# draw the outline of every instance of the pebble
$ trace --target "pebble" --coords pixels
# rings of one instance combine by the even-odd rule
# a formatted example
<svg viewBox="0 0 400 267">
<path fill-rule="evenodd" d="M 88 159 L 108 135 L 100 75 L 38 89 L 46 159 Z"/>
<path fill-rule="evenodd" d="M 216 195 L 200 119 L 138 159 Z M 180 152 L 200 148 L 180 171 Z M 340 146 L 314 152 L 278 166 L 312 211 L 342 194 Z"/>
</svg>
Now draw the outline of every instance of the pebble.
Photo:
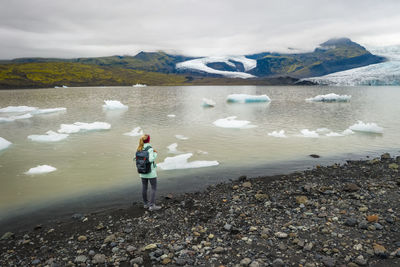
<svg viewBox="0 0 400 267">
<path fill-rule="evenodd" d="M 357 225 L 357 219 L 350 217 L 351 218 L 347 218 L 344 223 L 344 225 L 348 226 L 353 227 L 356 225 Z"/>
<path fill-rule="evenodd" d="M 322 260 L 322 262 L 325 266 L 330 267 L 334 267 L 336 264 L 336 260 L 334 258 L 330 257 L 323 257 Z"/>
<path fill-rule="evenodd" d="M 80 263 L 85 263 L 87 259 L 88 258 L 84 255 L 80 255 L 75 258 L 75 262 Z"/>
<path fill-rule="evenodd" d="M 279 238 L 283 239 L 288 237 L 288 234 L 283 232 L 276 232 L 274 235 Z"/>
<path fill-rule="evenodd" d="M 130 261 L 132 265 L 133 264 L 137 264 L 139 265 L 143 264 L 143 258 L 141 257 L 137 257 L 135 258 Z"/>
<path fill-rule="evenodd" d="M 278 258 L 274 260 L 272 264 L 273 267 L 281 267 L 285 266 L 285 264 L 283 260 L 279 258 Z"/>
<path fill-rule="evenodd" d="M 87 237 L 83 235 L 82 235 L 78 237 L 78 241 L 81 242 L 87 241 Z"/>
<path fill-rule="evenodd" d="M 106 262 L 106 256 L 103 254 L 97 254 L 95 255 L 94 255 L 93 259 L 93 263 L 96 264 L 101 264 Z"/>
<path fill-rule="evenodd" d="M 4 233 L 0 239 L 1 240 L 5 240 L 10 239 L 14 237 L 14 233 L 10 232 L 5 232 L 7 233 Z"/>
<path fill-rule="evenodd" d="M 245 258 L 240 261 L 240 265 L 245 266 L 247 266 L 253 261 L 249 258 Z"/>
</svg>

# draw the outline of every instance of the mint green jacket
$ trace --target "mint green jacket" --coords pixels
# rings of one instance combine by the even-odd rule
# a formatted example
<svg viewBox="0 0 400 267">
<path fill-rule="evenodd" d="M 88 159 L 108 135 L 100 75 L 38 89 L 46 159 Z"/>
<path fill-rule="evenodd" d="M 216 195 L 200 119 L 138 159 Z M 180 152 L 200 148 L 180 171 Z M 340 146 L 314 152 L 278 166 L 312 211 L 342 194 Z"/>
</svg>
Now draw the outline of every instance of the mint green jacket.
<svg viewBox="0 0 400 267">
<path fill-rule="evenodd" d="M 146 174 L 140 174 L 140 178 L 156 178 L 157 176 L 157 170 L 156 172 L 157 167 L 155 161 L 156 157 L 157 159 L 157 153 L 153 151 L 155 150 L 152 148 L 151 148 L 148 150 L 149 154 L 149 161 L 154 163 L 151 166 L 151 172 Z M 149 143 L 145 143 L 143 149 L 144 149 L 149 146 L 151 146 Z"/>
</svg>

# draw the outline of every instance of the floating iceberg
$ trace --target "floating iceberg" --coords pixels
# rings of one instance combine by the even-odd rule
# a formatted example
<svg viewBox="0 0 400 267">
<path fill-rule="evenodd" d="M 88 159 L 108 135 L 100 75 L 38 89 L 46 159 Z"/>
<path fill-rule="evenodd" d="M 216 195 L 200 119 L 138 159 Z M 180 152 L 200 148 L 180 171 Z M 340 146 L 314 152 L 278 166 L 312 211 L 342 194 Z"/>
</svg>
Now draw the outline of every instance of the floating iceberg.
<svg viewBox="0 0 400 267">
<path fill-rule="evenodd" d="M 63 134 L 57 133 L 53 131 L 50 131 L 46 132 L 46 135 L 29 135 L 27 138 L 33 141 L 40 142 L 57 142 L 65 139 L 70 135 L 66 134 Z"/>
<path fill-rule="evenodd" d="M 65 85 L 61 86 L 64 88 L 68 88 L 69 87 Z"/>
<path fill-rule="evenodd" d="M 227 96 L 227 102 L 236 103 L 245 103 L 264 102 L 269 102 L 272 100 L 266 95 L 257 95 L 239 94 L 232 94 Z"/>
<path fill-rule="evenodd" d="M 38 165 L 37 167 L 31 168 L 26 172 L 24 173 L 29 175 L 40 174 L 52 172 L 57 170 L 56 168 L 48 165 Z"/>
<path fill-rule="evenodd" d="M 0 138 L 0 151 L 8 148 L 12 143 L 5 139 L 1 137 Z"/>
<path fill-rule="evenodd" d="M 40 109 L 35 110 L 30 114 L 36 115 L 52 113 L 58 112 L 62 112 L 67 110 L 66 108 L 62 107 L 58 108 L 54 108 Z"/>
<path fill-rule="evenodd" d="M 136 83 L 138 84 L 133 85 L 133 87 L 145 87 L 148 85 L 144 84 Z"/>
<path fill-rule="evenodd" d="M 340 133 L 334 132 L 332 131 L 326 134 L 327 137 L 340 137 L 350 135 L 355 133 L 352 130 L 348 129 L 344 130 L 344 131 Z"/>
<path fill-rule="evenodd" d="M 108 123 L 102 122 L 84 123 L 80 122 L 76 122 L 73 124 L 61 124 L 60 129 L 57 131 L 60 133 L 67 133 L 67 134 L 80 132 L 81 131 L 87 131 L 102 130 L 106 130 L 111 128 L 111 125 Z"/>
<path fill-rule="evenodd" d="M 128 106 L 127 106 L 123 104 L 119 101 L 115 100 L 104 100 L 105 104 L 103 106 L 104 109 L 111 110 L 128 109 Z"/>
<path fill-rule="evenodd" d="M 224 119 L 219 119 L 213 122 L 214 125 L 218 127 L 227 128 L 235 128 L 244 129 L 257 127 L 254 125 L 250 125 L 250 121 L 240 120 L 236 120 L 237 117 L 235 116 L 230 116 L 232 117 L 222 118 Z"/>
<path fill-rule="evenodd" d="M 210 99 L 204 98 L 203 98 L 202 102 L 203 100 L 202 106 L 205 107 L 214 107 L 216 104 L 216 102 Z"/>
<path fill-rule="evenodd" d="M 219 165 L 219 161 L 196 161 L 188 162 L 188 159 L 194 154 L 190 153 L 186 153 L 188 154 L 184 154 L 173 157 L 169 157 L 165 158 L 164 162 L 157 164 L 162 170 L 184 169 L 193 168 L 199 168 L 204 167 L 215 166 Z"/>
<path fill-rule="evenodd" d="M 302 135 L 301 135 L 302 137 L 311 138 L 318 138 L 319 136 L 319 134 L 315 131 L 311 131 L 307 129 L 303 129 L 300 131 Z"/>
<path fill-rule="evenodd" d="M 177 150 L 177 148 L 178 144 L 176 143 L 174 143 L 172 144 L 168 146 L 167 145 L 168 151 L 168 153 L 171 153 L 176 154 L 180 152 Z"/>
<path fill-rule="evenodd" d="M 306 99 L 307 101 L 320 102 L 348 102 L 351 98 L 351 96 L 349 95 L 338 95 L 334 93 L 330 93 L 330 94 L 323 95 L 319 95 L 312 98 L 308 98 Z"/>
<path fill-rule="evenodd" d="M 142 131 L 141 127 L 137 126 L 139 127 L 134 128 L 131 132 L 124 133 L 124 135 L 131 136 L 139 136 L 143 135 L 143 129 Z"/>
<path fill-rule="evenodd" d="M 29 113 L 25 114 L 16 116 L 4 117 L 0 117 L 0 123 L 3 122 L 12 122 L 16 120 L 27 119 L 32 118 L 32 115 Z"/>
<path fill-rule="evenodd" d="M 242 63 L 245 71 L 248 71 L 256 67 L 257 61 L 252 59 L 247 58 L 243 56 L 233 56 L 235 57 L 229 56 L 231 57 L 209 57 L 194 59 L 182 62 L 176 64 L 176 68 L 183 70 L 189 69 L 209 73 L 220 75 L 232 78 L 252 78 L 256 76 L 243 72 L 218 70 L 207 66 L 207 64 L 221 62 L 226 64 L 231 67 L 236 68 L 235 62 Z"/>
<path fill-rule="evenodd" d="M 285 132 L 284 130 L 280 130 L 278 133 L 278 131 L 274 131 L 270 133 L 267 134 L 270 136 L 271 136 L 279 138 L 287 138 L 286 134 L 285 136 Z"/>
<path fill-rule="evenodd" d="M 9 107 L 2 108 L 1 107 L 0 112 L 9 113 L 18 113 L 29 112 L 34 111 L 38 109 L 37 107 L 21 106 L 7 106 Z"/>
<path fill-rule="evenodd" d="M 177 116 L 174 114 L 168 114 L 167 117 L 171 117 L 172 118 Z"/>
<path fill-rule="evenodd" d="M 349 127 L 350 130 L 354 131 L 365 132 L 382 134 L 383 132 L 383 128 L 378 126 L 376 123 L 365 123 L 361 121 L 357 121 L 359 122 Z"/>
<path fill-rule="evenodd" d="M 182 140 L 188 140 L 189 138 L 182 135 L 181 135 L 177 134 L 179 135 L 175 135 L 176 138 Z"/>
</svg>

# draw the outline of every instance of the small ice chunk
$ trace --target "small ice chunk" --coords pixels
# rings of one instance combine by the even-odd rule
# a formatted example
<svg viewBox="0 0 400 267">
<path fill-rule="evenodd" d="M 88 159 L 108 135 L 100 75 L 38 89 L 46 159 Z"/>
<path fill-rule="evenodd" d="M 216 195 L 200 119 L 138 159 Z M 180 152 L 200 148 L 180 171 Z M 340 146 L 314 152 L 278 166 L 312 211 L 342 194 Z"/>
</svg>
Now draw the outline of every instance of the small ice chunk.
<svg viewBox="0 0 400 267">
<path fill-rule="evenodd" d="M 131 136 L 139 136 L 143 135 L 143 131 L 140 126 L 139 126 L 135 128 L 130 132 L 124 133 L 124 135 Z"/>
<path fill-rule="evenodd" d="M 167 117 L 171 117 L 172 118 L 177 116 L 174 114 L 168 114 Z"/>
<path fill-rule="evenodd" d="M 38 165 L 37 167 L 31 168 L 26 172 L 24 173 L 29 175 L 40 174 L 52 172 L 57 170 L 56 168 L 48 165 Z"/>
<path fill-rule="evenodd" d="M 144 84 L 136 83 L 138 84 L 133 85 L 133 87 L 145 87 L 148 85 Z"/>
<path fill-rule="evenodd" d="M 182 140 L 188 140 L 189 138 L 179 134 L 178 134 L 174 136 L 177 137 L 175 138 Z"/>
<path fill-rule="evenodd" d="M 355 131 L 365 132 L 382 134 L 383 132 L 383 128 L 378 126 L 376 123 L 365 123 L 361 121 L 358 121 L 357 123 L 349 127 L 350 130 Z"/>
<path fill-rule="evenodd" d="M 50 131 L 46 132 L 46 135 L 29 135 L 27 138 L 33 141 L 40 142 L 57 142 L 65 139 L 70 135 L 66 134 L 63 134 L 57 133 L 53 131 Z"/>
<path fill-rule="evenodd" d="M 32 115 L 37 115 L 44 114 L 53 113 L 57 112 L 66 111 L 66 108 L 62 107 L 58 108 L 54 108 L 40 109 L 36 110 L 30 113 L 34 114 Z"/>
<path fill-rule="evenodd" d="M 355 133 L 350 129 L 345 129 L 347 130 L 345 130 L 340 134 L 346 135 L 350 135 Z"/>
<path fill-rule="evenodd" d="M 200 150 L 197 150 L 197 153 L 203 155 L 207 155 L 208 153 L 208 152 Z"/>
<path fill-rule="evenodd" d="M 213 122 L 214 125 L 218 127 L 227 128 L 240 128 L 238 129 L 253 128 L 257 126 L 253 125 L 250 125 L 250 121 L 242 120 L 236 120 L 237 117 L 235 116 L 230 116 L 230 117 L 219 119 Z"/>
<path fill-rule="evenodd" d="M 64 88 L 68 88 L 68 86 L 64 85 L 61 86 Z"/>
<path fill-rule="evenodd" d="M 0 138 L 0 151 L 8 148 L 12 143 L 5 139 L 1 137 Z"/>
<path fill-rule="evenodd" d="M 3 122 L 11 122 L 16 120 L 27 119 L 32 118 L 32 115 L 29 113 L 25 114 L 16 116 L 4 117 L 0 117 L 0 123 Z"/>
<path fill-rule="evenodd" d="M 61 124 L 60 129 L 57 131 L 60 133 L 67 133 L 67 134 L 80 132 L 81 131 L 87 131 L 102 130 L 106 130 L 111 128 L 111 125 L 108 123 L 102 122 L 84 123 L 80 122 L 76 122 L 73 124 Z"/>
<path fill-rule="evenodd" d="M 211 166 L 215 166 L 219 165 L 219 161 L 196 161 L 188 162 L 188 159 L 194 154 L 190 153 L 185 153 L 187 154 L 177 155 L 179 156 L 169 157 L 165 158 L 164 162 L 157 164 L 162 170 L 184 169 L 193 168 L 207 167 Z"/>
<path fill-rule="evenodd" d="M 29 112 L 34 111 L 38 109 L 37 107 L 21 106 L 7 106 L 9 107 L 2 108 L 1 107 L 0 112 L 11 113 L 16 113 Z"/>
<path fill-rule="evenodd" d="M 285 136 L 285 131 L 283 130 L 279 130 L 281 131 L 274 131 L 270 133 L 267 134 L 270 136 L 271 136 L 279 138 L 287 138 L 286 134 Z"/>
<path fill-rule="evenodd" d="M 203 100 L 202 106 L 205 107 L 214 107 L 216 104 L 216 102 L 210 99 L 204 98 L 203 98 L 202 102 Z"/>
<path fill-rule="evenodd" d="M 345 135 L 336 132 L 332 132 L 332 131 L 328 133 L 327 132 L 326 136 L 331 137 L 340 137 Z"/>
<path fill-rule="evenodd" d="M 315 131 L 311 131 L 307 129 L 303 129 L 300 131 L 303 137 L 312 138 L 318 138 L 319 136 L 319 134 Z"/>
<path fill-rule="evenodd" d="M 322 95 L 318 95 L 312 98 L 309 98 L 305 99 L 308 101 L 319 102 L 346 102 L 350 100 L 351 99 L 351 95 L 338 95 L 334 93 L 329 93 L 331 94 Z"/>
<path fill-rule="evenodd" d="M 172 143 L 174 144 L 169 144 L 171 145 L 167 146 L 168 150 L 168 153 L 178 154 L 179 152 L 177 149 L 178 144 L 176 143 Z"/>
<path fill-rule="evenodd" d="M 266 95 L 257 95 L 239 94 L 232 94 L 227 96 L 227 102 L 242 103 L 265 102 L 269 102 L 272 100 Z"/>
<path fill-rule="evenodd" d="M 105 104 L 103 106 L 104 109 L 111 110 L 128 109 L 128 106 L 123 104 L 119 101 L 115 100 L 104 100 Z"/>
<path fill-rule="evenodd" d="M 325 128 L 320 128 L 316 129 L 316 132 L 320 133 L 324 133 L 331 132 L 331 130 L 327 128 L 323 127 Z"/>
</svg>

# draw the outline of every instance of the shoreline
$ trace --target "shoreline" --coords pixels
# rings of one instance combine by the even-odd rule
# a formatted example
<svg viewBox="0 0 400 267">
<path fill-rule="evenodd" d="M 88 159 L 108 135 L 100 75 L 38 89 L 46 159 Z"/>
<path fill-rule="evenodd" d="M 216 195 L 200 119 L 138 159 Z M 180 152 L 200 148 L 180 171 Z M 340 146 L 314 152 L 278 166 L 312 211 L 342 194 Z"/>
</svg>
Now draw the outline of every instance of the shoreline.
<svg viewBox="0 0 400 267">
<path fill-rule="evenodd" d="M 395 266 L 400 263 L 400 179 L 399 171 L 400 156 L 391 159 L 387 153 L 378 158 L 363 160 L 348 160 L 343 164 L 335 164 L 325 167 L 318 165 L 311 170 L 296 171 L 289 174 L 259 177 L 248 179 L 243 175 L 237 180 L 225 181 L 197 192 L 169 195 L 162 200 L 163 209 L 156 212 L 145 211 L 140 204 L 122 208 L 87 214 L 75 214 L 74 218 L 37 225 L 33 229 L 2 235 L 0 265 L 15 265 L 85 266 L 89 264 L 131 266 L 172 265 L 206 265 L 219 264 L 230 266 L 237 264 L 244 266 L 292 265 L 315 266 Z"/>
</svg>

